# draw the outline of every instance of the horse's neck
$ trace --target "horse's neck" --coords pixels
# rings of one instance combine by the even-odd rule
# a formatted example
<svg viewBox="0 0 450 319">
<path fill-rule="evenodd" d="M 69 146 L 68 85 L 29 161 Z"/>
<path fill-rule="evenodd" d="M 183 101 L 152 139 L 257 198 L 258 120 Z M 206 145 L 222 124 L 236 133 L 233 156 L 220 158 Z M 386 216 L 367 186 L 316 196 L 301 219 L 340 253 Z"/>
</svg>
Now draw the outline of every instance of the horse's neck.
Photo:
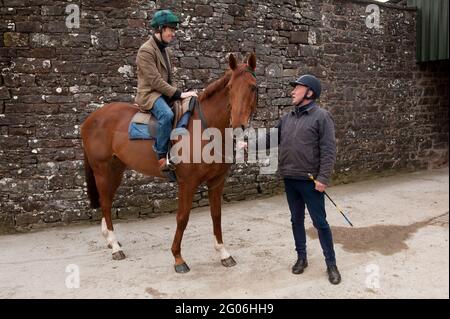
<svg viewBox="0 0 450 319">
<path fill-rule="evenodd" d="M 227 127 L 229 127 L 230 121 L 230 117 L 229 96 L 228 89 L 225 87 L 216 92 L 212 95 L 202 101 L 201 104 L 205 119 L 209 128 L 217 128 L 222 131 Z"/>
</svg>

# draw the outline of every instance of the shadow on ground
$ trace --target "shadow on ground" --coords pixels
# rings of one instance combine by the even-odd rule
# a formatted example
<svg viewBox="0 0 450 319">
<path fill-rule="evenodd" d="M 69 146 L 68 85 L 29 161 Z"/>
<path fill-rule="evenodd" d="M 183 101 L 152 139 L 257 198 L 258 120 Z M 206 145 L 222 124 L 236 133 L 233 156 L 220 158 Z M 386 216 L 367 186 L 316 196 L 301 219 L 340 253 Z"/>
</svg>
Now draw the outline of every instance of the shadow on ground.
<svg viewBox="0 0 450 319">
<path fill-rule="evenodd" d="M 429 225 L 435 225 L 444 227 L 448 227 L 449 219 L 449 211 L 439 216 L 431 218 L 425 221 L 417 222 L 410 225 L 403 226 L 395 225 L 378 225 L 367 227 L 358 228 L 344 227 L 332 227 L 333 236 L 334 242 L 343 245 L 343 249 L 350 252 L 359 253 L 370 251 L 375 251 L 385 255 L 392 255 L 401 251 L 409 248 L 405 241 L 419 229 Z M 307 231 L 308 236 L 314 239 L 318 237 L 317 231 L 313 228 L 309 228 Z"/>
</svg>

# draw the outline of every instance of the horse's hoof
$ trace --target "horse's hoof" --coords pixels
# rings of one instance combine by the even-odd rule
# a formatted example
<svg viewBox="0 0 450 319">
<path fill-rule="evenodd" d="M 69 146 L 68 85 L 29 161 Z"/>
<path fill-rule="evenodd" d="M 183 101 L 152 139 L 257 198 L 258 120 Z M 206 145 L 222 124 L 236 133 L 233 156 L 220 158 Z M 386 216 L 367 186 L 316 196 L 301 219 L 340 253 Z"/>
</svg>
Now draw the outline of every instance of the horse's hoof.
<svg viewBox="0 0 450 319">
<path fill-rule="evenodd" d="M 225 259 L 221 260 L 222 265 L 226 267 L 232 267 L 236 265 L 236 261 L 234 260 L 232 256 L 229 257 Z"/>
<path fill-rule="evenodd" d="M 190 269 L 186 263 L 184 263 L 182 264 L 173 266 L 175 267 L 175 271 L 178 273 L 186 273 L 190 271 Z"/>
<path fill-rule="evenodd" d="M 122 250 L 118 251 L 112 254 L 113 261 L 114 260 L 122 260 L 126 258 L 126 257 Z"/>
</svg>

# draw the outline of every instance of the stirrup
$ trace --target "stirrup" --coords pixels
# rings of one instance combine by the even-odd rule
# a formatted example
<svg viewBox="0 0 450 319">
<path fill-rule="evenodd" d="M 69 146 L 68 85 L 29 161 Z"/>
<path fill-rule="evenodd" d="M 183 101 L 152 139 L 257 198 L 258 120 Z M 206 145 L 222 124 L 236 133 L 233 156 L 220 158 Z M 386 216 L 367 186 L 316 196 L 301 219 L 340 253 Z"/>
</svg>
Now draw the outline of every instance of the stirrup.
<svg viewBox="0 0 450 319">
<path fill-rule="evenodd" d="M 166 157 L 166 169 L 162 172 L 170 182 L 176 182 L 177 180 L 177 178 L 175 172 L 175 164 L 169 157 L 169 153 L 171 152 L 167 152 Z"/>
<path fill-rule="evenodd" d="M 169 158 L 169 153 L 171 152 L 167 152 L 166 157 L 166 166 L 168 170 L 173 171 L 176 169 L 175 163 Z"/>
</svg>

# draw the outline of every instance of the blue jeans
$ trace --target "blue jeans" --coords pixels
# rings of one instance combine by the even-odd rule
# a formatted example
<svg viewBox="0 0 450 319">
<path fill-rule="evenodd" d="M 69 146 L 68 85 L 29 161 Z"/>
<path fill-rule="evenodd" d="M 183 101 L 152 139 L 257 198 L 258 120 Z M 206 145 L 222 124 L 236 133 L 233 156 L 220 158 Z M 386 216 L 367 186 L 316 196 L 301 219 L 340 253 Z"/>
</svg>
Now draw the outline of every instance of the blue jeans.
<svg viewBox="0 0 450 319">
<path fill-rule="evenodd" d="M 306 238 L 304 222 L 305 216 L 305 203 L 307 207 L 314 226 L 318 231 L 319 238 L 327 266 L 336 265 L 336 262 L 331 229 L 326 219 L 326 215 L 324 198 L 324 194 L 316 190 L 314 182 L 307 180 L 298 180 L 285 178 L 284 180 L 287 199 L 291 214 L 291 220 L 297 254 L 301 258 L 306 258 Z"/>
<path fill-rule="evenodd" d="M 159 125 L 158 129 L 155 143 L 153 147 L 154 151 L 158 154 L 159 158 L 162 158 L 168 151 L 168 144 L 170 139 L 170 135 L 172 130 L 172 123 L 174 116 L 173 112 L 163 97 L 159 97 L 155 102 L 150 112 L 157 120 Z"/>
</svg>

